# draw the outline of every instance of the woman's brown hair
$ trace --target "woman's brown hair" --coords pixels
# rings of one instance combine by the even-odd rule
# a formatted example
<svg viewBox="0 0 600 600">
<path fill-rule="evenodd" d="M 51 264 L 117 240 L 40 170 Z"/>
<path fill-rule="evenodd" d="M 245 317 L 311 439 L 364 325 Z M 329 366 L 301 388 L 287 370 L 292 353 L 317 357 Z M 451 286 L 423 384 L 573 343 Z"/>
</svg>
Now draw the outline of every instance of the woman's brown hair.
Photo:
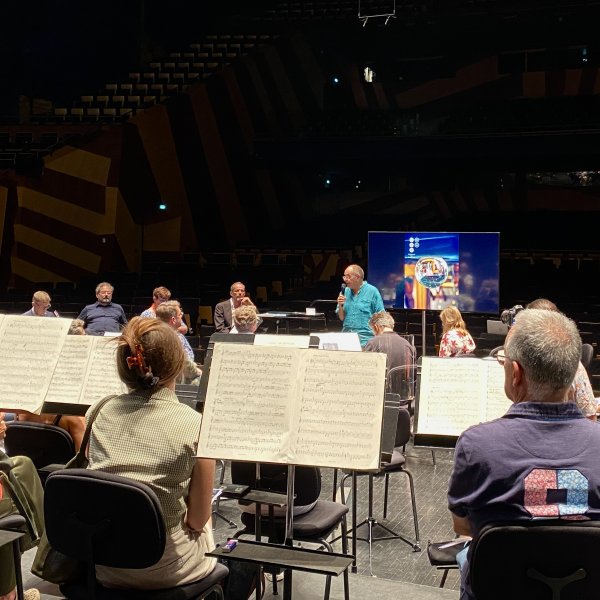
<svg viewBox="0 0 600 600">
<path fill-rule="evenodd" d="M 175 379 L 182 371 L 185 360 L 185 356 L 182 345 L 175 331 L 163 322 L 157 319 L 134 317 L 125 327 L 120 335 L 116 340 L 118 344 L 117 355 L 117 366 L 120 378 L 125 384 L 134 389 L 158 387 L 162 387 Z"/>
</svg>

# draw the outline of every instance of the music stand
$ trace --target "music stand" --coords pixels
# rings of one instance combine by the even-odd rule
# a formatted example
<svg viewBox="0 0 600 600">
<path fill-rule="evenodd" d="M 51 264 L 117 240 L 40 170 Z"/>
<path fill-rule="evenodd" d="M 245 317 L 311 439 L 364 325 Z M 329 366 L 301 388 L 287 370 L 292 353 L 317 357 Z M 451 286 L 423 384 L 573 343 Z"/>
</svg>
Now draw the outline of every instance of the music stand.
<svg viewBox="0 0 600 600">
<path fill-rule="evenodd" d="M 345 503 L 343 485 L 346 478 L 350 475 L 352 482 L 352 517 L 353 527 L 348 531 L 348 535 L 352 537 L 352 554 L 356 557 L 356 546 L 357 540 L 367 542 L 369 549 L 369 573 L 374 576 L 372 564 L 373 542 L 398 539 L 411 546 L 414 552 L 420 552 L 418 528 L 418 523 L 416 517 L 416 508 L 413 503 L 413 513 L 415 521 L 416 541 L 413 542 L 377 520 L 373 513 L 373 479 L 376 474 L 368 472 L 368 512 L 367 517 L 357 524 L 357 480 L 358 476 L 356 470 L 350 473 L 342 478 L 340 487 L 342 496 L 342 502 Z M 400 395 L 386 392 L 382 433 L 382 463 L 387 462 L 393 453 L 399 412 L 401 406 Z M 367 525 L 367 537 L 361 537 L 357 535 L 359 528 Z M 388 535 L 376 537 L 375 532 L 376 526 L 385 531 Z M 356 558 L 352 567 L 352 572 L 357 573 Z M 334 490 L 336 483 L 337 473 L 334 477 Z"/>
<path fill-rule="evenodd" d="M 294 473 L 296 465 L 331 467 L 365 471 L 377 470 L 381 449 L 381 433 L 384 402 L 385 356 L 375 353 L 331 352 L 307 349 L 253 346 L 247 350 L 228 348 L 225 344 L 215 346 L 211 366 L 212 377 L 207 388 L 206 403 L 198 448 L 198 456 L 283 464 L 288 465 L 286 527 L 285 546 L 292 549 L 293 519 Z M 306 570 L 306 559 L 299 554 L 296 563 L 286 565 L 290 568 L 322 573 L 317 555 L 310 561 L 313 566 Z M 341 393 L 337 378 L 347 380 L 351 373 L 357 388 Z M 291 570 L 284 576 L 284 598 L 291 598 Z M 336 439 L 337 446 L 316 446 L 311 440 L 330 438 Z M 355 416 L 344 423 L 344 430 L 340 429 L 340 412 Z M 316 428 L 314 419 L 309 417 L 318 403 L 320 413 Z M 235 392 L 238 388 L 244 390 L 244 398 L 236 400 Z M 260 444 L 252 437 L 255 432 L 263 438 Z M 343 571 L 353 563 L 353 557 L 346 557 L 347 564 Z M 323 553 L 321 562 L 329 560 L 330 553 Z M 230 560 L 236 560 L 235 551 L 227 555 Z M 283 406 L 289 406 L 289 412 L 279 412 Z M 358 436 L 363 444 L 355 443 Z"/>
</svg>

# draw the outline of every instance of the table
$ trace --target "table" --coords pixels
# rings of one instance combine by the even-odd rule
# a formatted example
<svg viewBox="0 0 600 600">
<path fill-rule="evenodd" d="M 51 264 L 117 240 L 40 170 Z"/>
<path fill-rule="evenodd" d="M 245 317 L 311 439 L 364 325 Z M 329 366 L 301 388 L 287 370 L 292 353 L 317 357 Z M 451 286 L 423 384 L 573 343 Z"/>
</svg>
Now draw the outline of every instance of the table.
<svg viewBox="0 0 600 600">
<path fill-rule="evenodd" d="M 326 325 L 325 313 L 320 312 L 313 314 L 308 314 L 304 312 L 274 311 L 269 311 L 264 313 L 259 313 L 258 316 L 264 320 L 274 320 L 276 327 L 276 332 L 279 333 L 280 322 L 284 324 L 286 333 L 289 333 L 289 325 L 290 321 L 295 321 L 299 322 L 308 321 L 308 332 L 312 332 L 312 324 L 315 320 L 321 322 L 323 327 Z"/>
</svg>

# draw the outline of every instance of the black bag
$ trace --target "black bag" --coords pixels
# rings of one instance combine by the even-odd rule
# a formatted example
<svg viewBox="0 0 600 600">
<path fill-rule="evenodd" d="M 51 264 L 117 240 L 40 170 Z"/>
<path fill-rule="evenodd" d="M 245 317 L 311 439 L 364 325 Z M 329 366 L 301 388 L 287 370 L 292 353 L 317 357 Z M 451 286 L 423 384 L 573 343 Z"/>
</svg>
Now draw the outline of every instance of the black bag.
<svg viewBox="0 0 600 600">
<path fill-rule="evenodd" d="M 58 584 L 76 581 L 85 578 L 85 563 L 65 555 L 53 549 L 50 545 L 45 532 L 43 531 L 31 569 L 33 574 L 47 581 Z M 97 402 L 90 413 L 88 422 L 79 451 L 65 466 L 66 469 L 79 468 L 87 468 L 88 462 L 86 451 L 90 438 L 92 424 L 103 405 L 116 396 L 112 394 Z"/>
</svg>

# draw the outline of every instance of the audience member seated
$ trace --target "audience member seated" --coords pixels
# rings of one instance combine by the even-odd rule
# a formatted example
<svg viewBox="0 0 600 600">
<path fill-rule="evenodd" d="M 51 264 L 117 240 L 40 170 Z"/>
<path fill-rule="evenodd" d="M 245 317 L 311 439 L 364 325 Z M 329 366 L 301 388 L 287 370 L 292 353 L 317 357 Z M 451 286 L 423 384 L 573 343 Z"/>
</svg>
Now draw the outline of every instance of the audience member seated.
<svg viewBox="0 0 600 600">
<path fill-rule="evenodd" d="M 233 327 L 233 311 L 242 305 L 247 306 L 254 306 L 250 298 L 247 296 L 244 284 L 240 282 L 236 282 L 231 285 L 230 292 L 230 299 L 219 303 L 215 306 L 214 315 L 215 332 L 226 333 L 230 332 Z"/>
<path fill-rule="evenodd" d="M 171 296 L 171 292 L 164 285 L 153 289 L 153 302 L 151 306 L 140 314 L 141 317 L 146 318 L 156 318 L 156 310 L 159 305 L 170 300 Z M 188 330 L 187 325 L 182 322 L 178 329 L 182 334 L 186 334 Z"/>
<path fill-rule="evenodd" d="M 107 332 L 118 333 L 127 322 L 124 310 L 121 305 L 112 302 L 112 297 L 114 288 L 109 282 L 102 282 L 96 286 L 96 296 L 97 300 L 95 303 L 85 306 L 77 318 L 84 321 L 86 333 L 92 335 L 103 335 Z"/>
<path fill-rule="evenodd" d="M 471 427 L 460 436 L 455 449 L 454 466 L 449 485 L 448 502 L 457 534 L 475 537 L 488 522 L 527 520 L 549 517 L 584 520 L 600 518 L 600 473 L 596 464 L 600 450 L 600 427 L 585 418 L 575 404 L 569 400 L 569 393 L 581 356 L 581 339 L 575 323 L 559 312 L 527 308 L 521 312 L 507 335 L 504 350 L 498 354 L 498 360 L 503 364 L 505 392 L 513 404 L 503 417 Z M 468 547 L 456 556 L 461 570 L 461 600 L 470 600 L 474 598 L 469 585 Z"/>
<path fill-rule="evenodd" d="M 178 301 L 167 301 L 160 304 L 156 310 L 156 317 L 167 324 L 171 328 L 175 330 L 180 341 L 186 357 L 185 365 L 180 378 L 176 383 L 199 383 L 199 378 L 202 374 L 201 370 L 196 364 L 193 350 L 185 337 L 179 330 L 182 317 L 182 311 Z"/>
<path fill-rule="evenodd" d="M 233 334 L 254 334 L 260 323 L 260 321 L 256 308 L 254 305 L 249 306 L 243 305 L 233 311 L 233 327 L 230 332 Z"/>
<path fill-rule="evenodd" d="M 381 352 L 386 354 L 386 380 L 387 384 L 386 391 L 393 392 L 400 395 L 403 399 L 411 397 L 415 391 L 407 384 L 414 381 L 415 375 L 412 368 L 415 362 L 416 350 L 407 339 L 394 332 L 395 323 L 392 315 L 385 311 L 381 311 L 372 315 L 369 324 L 375 335 L 368 341 L 363 350 L 367 352 Z M 397 369 L 390 374 L 390 370 L 404 365 L 407 369 Z"/>
<path fill-rule="evenodd" d="M 571 386 L 570 397 L 577 405 L 583 414 L 591 420 L 596 420 L 597 404 L 589 377 L 586 370 L 580 360 L 575 377 Z M 525 308 L 532 308 L 560 312 L 555 304 L 550 300 L 543 298 L 539 298 L 528 304 Z"/>
<path fill-rule="evenodd" d="M 28 507 L 28 515 L 40 536 L 44 528 L 43 511 L 43 489 L 35 467 L 30 459 L 22 456 L 8 457 L 0 449 L 0 468 L 7 473 L 10 472 L 12 480 L 17 482 L 24 500 Z M 6 544 L 0 550 L 0 600 L 16 600 L 17 596 L 13 550 L 11 544 Z M 13 514 L 17 515 L 18 511 L 9 494 L 0 481 L 0 518 Z M 32 540 L 28 533 L 22 541 L 22 551 L 28 550 L 37 544 L 37 540 Z M 40 600 L 39 591 L 35 589 L 29 589 L 24 592 L 24 600 Z M 3 413 L 0 413 L 0 441 L 4 440 L 6 429 Z"/>
<path fill-rule="evenodd" d="M 388 372 L 391 368 L 403 365 L 410 365 L 414 364 L 416 351 L 406 338 L 402 337 L 394 331 L 395 322 L 391 314 L 385 311 L 381 311 L 372 315 L 369 321 L 369 325 L 373 331 L 375 335 L 365 346 L 363 350 L 369 352 L 381 352 L 386 354 L 386 367 Z"/>
<path fill-rule="evenodd" d="M 449 306 L 441 311 L 440 318 L 443 328 L 443 333 L 439 348 L 439 357 L 454 357 L 473 353 L 476 346 L 473 339 L 467 330 L 466 326 L 459 309 L 453 306 Z"/>
<path fill-rule="evenodd" d="M 48 293 L 44 291 L 37 291 L 33 294 L 32 301 L 32 308 L 25 312 L 22 316 L 52 317 L 57 317 L 59 316 L 57 312 L 52 312 L 49 310 L 51 306 L 51 299 Z"/>
<path fill-rule="evenodd" d="M 201 579 L 212 571 L 216 561 L 204 554 L 214 548 L 210 517 L 215 465 L 213 460 L 196 458 L 196 447 L 202 416 L 178 400 L 174 390 L 176 381 L 183 369 L 186 357 L 176 332 L 160 320 L 134 317 L 117 340 L 117 366 L 121 379 L 132 391 L 109 400 L 98 413 L 92 427 L 88 451 L 89 469 L 109 472 L 145 483 L 157 494 L 163 511 L 168 537 L 163 557 L 156 565 L 145 569 L 119 569 L 96 566 L 98 581 L 110 587 L 132 587 L 138 589 L 156 589 L 180 585 Z"/>
</svg>

